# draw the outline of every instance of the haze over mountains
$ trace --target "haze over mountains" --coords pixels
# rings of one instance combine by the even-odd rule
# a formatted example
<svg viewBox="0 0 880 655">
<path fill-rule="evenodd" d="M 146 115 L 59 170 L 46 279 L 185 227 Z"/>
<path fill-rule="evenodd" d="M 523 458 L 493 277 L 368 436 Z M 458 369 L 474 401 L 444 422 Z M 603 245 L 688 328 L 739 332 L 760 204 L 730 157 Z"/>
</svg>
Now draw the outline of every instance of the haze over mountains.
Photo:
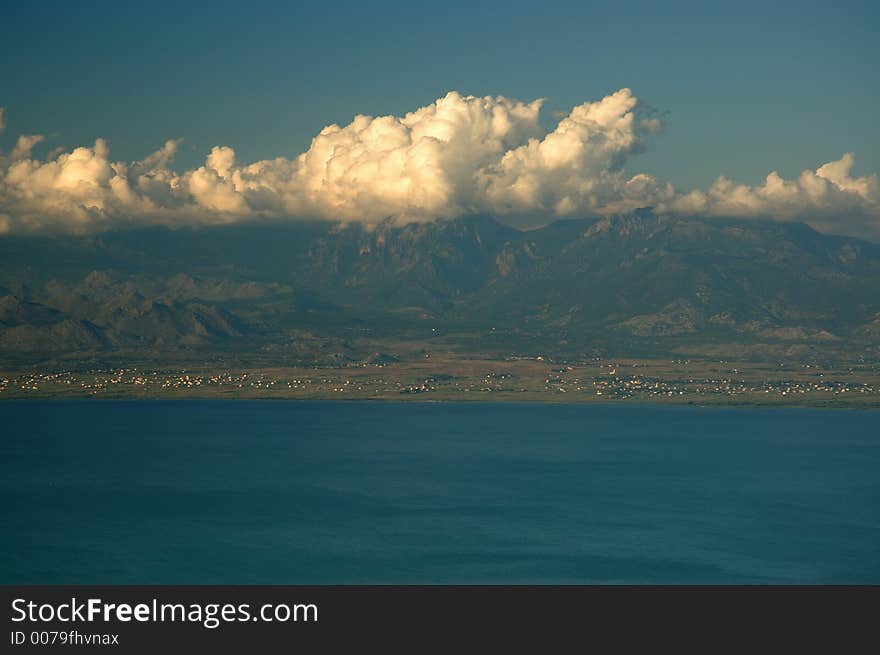
<svg viewBox="0 0 880 655">
<path fill-rule="evenodd" d="M 569 355 L 596 353 L 662 355 L 696 353 L 725 353 L 757 358 L 789 353 L 830 352 L 856 357 L 876 351 L 880 333 L 880 245 L 852 238 L 820 234 L 803 224 L 749 220 L 669 218 L 644 210 L 622 216 L 561 221 L 537 230 L 521 231 L 483 217 L 374 228 L 324 222 L 259 223 L 172 230 L 159 227 L 78 236 L 0 236 L 0 352 L 7 362 L 24 365 L 56 359 L 98 358 L 128 352 L 155 363 L 186 353 L 244 357 L 251 353 L 283 361 L 361 358 L 359 340 L 392 344 L 408 341 L 495 355 L 550 353 Z"/>
</svg>

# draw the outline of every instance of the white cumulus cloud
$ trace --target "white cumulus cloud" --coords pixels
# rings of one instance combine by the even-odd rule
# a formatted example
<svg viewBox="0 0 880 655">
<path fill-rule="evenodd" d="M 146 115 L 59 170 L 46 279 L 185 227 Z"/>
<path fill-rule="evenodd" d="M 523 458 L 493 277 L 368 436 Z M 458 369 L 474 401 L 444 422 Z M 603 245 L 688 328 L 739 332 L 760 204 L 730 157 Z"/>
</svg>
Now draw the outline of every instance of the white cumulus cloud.
<svg viewBox="0 0 880 655">
<path fill-rule="evenodd" d="M 880 238 L 880 187 L 876 174 L 853 178 L 854 155 L 846 152 L 841 159 L 824 164 L 815 170 L 804 170 L 796 179 L 786 180 L 774 171 L 769 174 L 762 185 L 750 186 L 734 182 L 724 177 L 719 177 L 708 189 L 679 194 L 660 204 L 660 208 L 674 214 L 715 216 L 722 217 L 748 217 L 794 221 L 802 220 L 823 231 L 845 233 Z"/>
<path fill-rule="evenodd" d="M 400 222 L 427 221 L 485 212 L 519 225 L 538 225 L 559 217 L 617 213 L 648 206 L 669 214 L 804 220 L 823 230 L 880 238 L 880 193 L 876 176 L 852 177 L 852 153 L 789 181 L 772 172 L 763 185 L 747 186 L 719 177 L 709 188 L 683 192 L 648 175 L 624 172 L 629 159 L 643 148 L 643 136 L 661 131 L 658 119 L 638 119 L 636 96 L 626 88 L 598 100 L 577 105 L 548 132 L 540 124 L 542 100 L 528 102 L 502 97 L 474 97 L 451 92 L 428 105 L 401 116 L 356 116 L 347 126 L 327 125 L 300 155 L 241 164 L 231 146 L 214 146 L 200 167 L 177 173 L 171 166 L 180 141 L 169 140 L 160 149 L 137 162 L 113 162 L 105 140 L 40 159 L 33 156 L 33 148 L 43 140 L 42 135 L 21 135 L 9 153 L 0 153 L 0 231 L 92 231 L 118 225 L 151 223 L 180 224 L 231 222 L 257 217 L 305 218 L 376 223 L 390 218 Z M 0 132 L 5 127 L 5 113 L 0 108 Z"/>
</svg>

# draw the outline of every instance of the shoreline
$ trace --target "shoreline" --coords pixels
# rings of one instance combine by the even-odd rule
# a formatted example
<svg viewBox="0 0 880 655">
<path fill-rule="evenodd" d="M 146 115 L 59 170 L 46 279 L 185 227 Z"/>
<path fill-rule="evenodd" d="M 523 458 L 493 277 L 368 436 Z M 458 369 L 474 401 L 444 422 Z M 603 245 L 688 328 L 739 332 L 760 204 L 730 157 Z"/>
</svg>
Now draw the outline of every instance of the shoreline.
<svg viewBox="0 0 880 655">
<path fill-rule="evenodd" d="M 535 394 L 524 397 L 448 397 L 436 398 L 414 397 L 410 395 L 395 396 L 353 397 L 322 395 L 306 396 L 284 395 L 190 394 L 164 394 L 142 395 L 124 393 L 120 394 L 89 395 L 77 394 L 51 394 L 11 395 L 0 398 L 0 407 L 6 403 L 35 403 L 43 401 L 73 403 L 96 402 L 100 403 L 127 402 L 137 403 L 158 401 L 171 403 L 191 401 L 207 402 L 314 403 L 365 404 L 389 404 L 534 405 L 618 407 L 680 407 L 746 409 L 814 409 L 876 411 L 880 410 L 880 398 L 859 400 L 821 399 L 797 401 L 785 400 L 756 401 L 735 399 L 700 400 L 690 399 L 611 398 L 594 399 L 589 397 L 562 399 Z"/>
<path fill-rule="evenodd" d="M 293 401 L 510 403 L 595 404 L 620 405 L 626 404 L 747 407 L 880 408 L 880 368 L 873 362 L 854 365 L 837 363 L 783 362 L 778 363 L 707 360 L 607 359 L 565 363 L 536 359 L 510 361 L 447 356 L 428 359 L 348 366 L 216 366 L 156 365 L 148 367 L 114 367 L 89 370 L 53 367 L 0 371 L 0 401 L 16 399 L 155 399 L 288 400 Z"/>
</svg>

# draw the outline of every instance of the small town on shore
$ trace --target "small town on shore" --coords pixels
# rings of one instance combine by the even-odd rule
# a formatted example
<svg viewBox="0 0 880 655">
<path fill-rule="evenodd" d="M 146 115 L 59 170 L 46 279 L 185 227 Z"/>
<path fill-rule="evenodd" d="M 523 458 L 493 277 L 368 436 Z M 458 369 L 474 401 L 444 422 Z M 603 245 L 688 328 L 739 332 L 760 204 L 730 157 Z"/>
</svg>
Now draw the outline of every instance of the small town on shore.
<svg viewBox="0 0 880 655">
<path fill-rule="evenodd" d="M 151 368 L 104 368 L 84 370 L 33 370 L 0 372 L 0 398 L 175 398 L 384 399 L 592 402 L 631 401 L 703 404 L 802 404 L 880 406 L 880 373 L 877 366 L 864 363 L 839 366 L 799 362 L 769 364 L 699 360 L 623 360 L 555 361 L 538 355 L 494 360 L 456 356 L 421 362 L 400 361 L 390 356 L 368 363 L 333 366 L 270 367 L 221 370 L 185 367 Z"/>
</svg>

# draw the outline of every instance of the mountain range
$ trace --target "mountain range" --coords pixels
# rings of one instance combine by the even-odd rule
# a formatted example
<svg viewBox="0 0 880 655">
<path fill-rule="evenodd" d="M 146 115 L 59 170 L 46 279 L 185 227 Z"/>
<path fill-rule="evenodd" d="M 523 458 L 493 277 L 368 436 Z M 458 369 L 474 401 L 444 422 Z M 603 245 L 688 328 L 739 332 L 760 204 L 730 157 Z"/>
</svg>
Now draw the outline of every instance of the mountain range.
<svg viewBox="0 0 880 655">
<path fill-rule="evenodd" d="M 876 353 L 880 335 L 880 244 L 819 233 L 803 224 L 751 220 L 675 219 L 643 210 L 623 216 L 560 221 L 536 230 L 520 231 L 486 217 L 366 228 L 359 224 L 294 221 L 174 229 L 155 227 L 79 236 L 0 236 L 0 361 L 20 366 L 61 359 L 132 358 L 156 363 L 170 357 L 262 357 L 284 361 L 317 361 L 327 357 L 356 360 L 377 348 L 392 351 L 402 343 L 496 355 L 613 353 L 652 356 L 695 353 L 765 358 L 795 353 L 828 352 L 857 358 Z"/>
</svg>

